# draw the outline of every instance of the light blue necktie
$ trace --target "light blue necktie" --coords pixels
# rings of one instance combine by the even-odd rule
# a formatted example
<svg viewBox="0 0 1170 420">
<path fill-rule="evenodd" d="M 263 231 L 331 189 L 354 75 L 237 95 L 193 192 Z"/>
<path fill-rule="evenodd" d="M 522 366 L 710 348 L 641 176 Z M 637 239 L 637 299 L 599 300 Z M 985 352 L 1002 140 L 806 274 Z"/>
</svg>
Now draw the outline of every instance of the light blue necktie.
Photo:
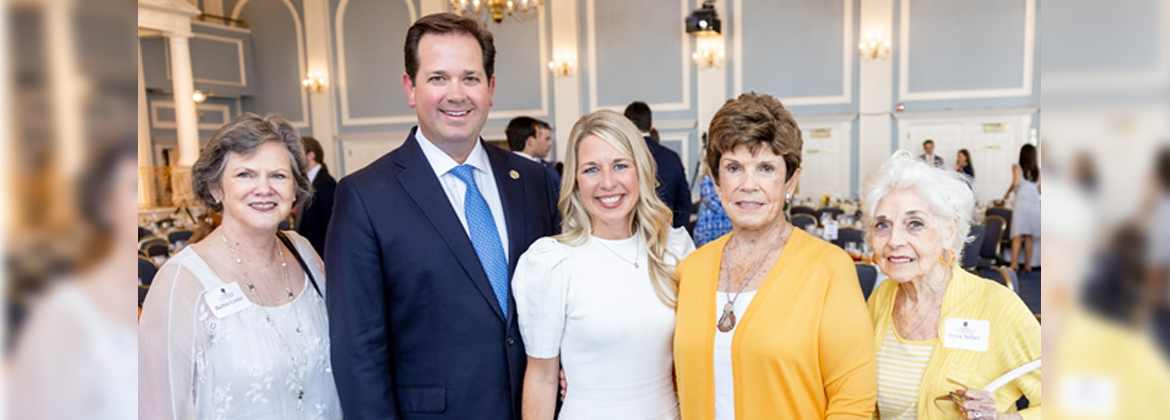
<svg viewBox="0 0 1170 420">
<path fill-rule="evenodd" d="M 507 319 L 508 309 L 508 265 L 497 228 L 490 207 L 480 192 L 473 176 L 474 167 L 464 164 L 453 168 L 450 172 L 467 185 L 464 201 L 464 210 L 472 243 L 483 268 L 489 278 L 492 288 L 504 315 Z"/>
</svg>

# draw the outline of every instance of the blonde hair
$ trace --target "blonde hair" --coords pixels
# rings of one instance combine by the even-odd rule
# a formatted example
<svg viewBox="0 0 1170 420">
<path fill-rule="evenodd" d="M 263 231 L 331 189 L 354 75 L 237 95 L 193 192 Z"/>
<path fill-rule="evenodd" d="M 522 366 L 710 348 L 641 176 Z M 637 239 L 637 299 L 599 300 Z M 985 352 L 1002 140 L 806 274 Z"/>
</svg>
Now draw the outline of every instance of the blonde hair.
<svg viewBox="0 0 1170 420">
<path fill-rule="evenodd" d="M 885 196 L 897 191 L 914 191 L 928 203 L 936 218 L 956 222 L 955 237 L 950 244 L 943 244 L 944 248 L 954 252 L 956 262 L 961 261 L 965 243 L 969 241 L 968 237 L 975 203 L 974 193 L 965 180 L 965 176 L 958 172 L 936 168 L 914 157 L 909 151 L 899 150 L 887 159 L 878 171 L 869 176 L 860 193 L 863 220 L 865 227 L 867 242 L 872 243 L 872 227 L 875 221 L 874 214 L 879 203 Z"/>
<path fill-rule="evenodd" d="M 630 230 L 640 233 L 646 244 L 650 279 L 658 297 L 669 307 L 675 307 L 678 287 L 673 265 L 666 262 L 666 243 L 671 226 L 672 212 L 659 198 L 655 190 L 657 166 L 647 146 L 634 124 L 619 113 L 608 110 L 601 110 L 582 117 L 573 127 L 570 136 L 558 207 L 563 217 L 562 233 L 554 237 L 561 243 L 578 246 L 586 243 L 592 233 L 592 221 L 581 197 L 577 178 L 579 149 L 582 141 L 591 135 L 604 141 L 634 163 L 638 177 L 639 198 L 634 207 Z"/>
</svg>

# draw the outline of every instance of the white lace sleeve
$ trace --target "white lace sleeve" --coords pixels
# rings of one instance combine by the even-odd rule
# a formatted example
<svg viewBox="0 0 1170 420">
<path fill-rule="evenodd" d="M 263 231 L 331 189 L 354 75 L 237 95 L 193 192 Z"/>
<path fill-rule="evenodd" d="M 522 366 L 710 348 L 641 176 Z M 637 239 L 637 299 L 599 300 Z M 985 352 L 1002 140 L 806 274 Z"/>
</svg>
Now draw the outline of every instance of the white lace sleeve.
<svg viewBox="0 0 1170 420">
<path fill-rule="evenodd" d="M 196 345 L 196 311 L 203 288 L 200 282 L 191 271 L 172 261 L 160 269 L 144 303 L 139 325 L 139 417 L 153 419 L 194 419 L 196 415 L 194 393 L 194 376 L 197 368 Z"/>
</svg>

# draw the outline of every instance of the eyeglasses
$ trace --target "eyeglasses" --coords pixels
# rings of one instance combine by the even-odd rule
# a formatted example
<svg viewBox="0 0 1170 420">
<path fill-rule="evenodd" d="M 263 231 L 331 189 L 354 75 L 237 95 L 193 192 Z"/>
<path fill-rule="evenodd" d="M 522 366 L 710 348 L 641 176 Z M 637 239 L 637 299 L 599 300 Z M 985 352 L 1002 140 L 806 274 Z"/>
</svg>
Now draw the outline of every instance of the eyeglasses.
<svg viewBox="0 0 1170 420">
<path fill-rule="evenodd" d="M 934 404 L 947 418 L 956 419 L 967 419 L 962 408 L 962 403 L 968 399 L 965 395 L 960 395 L 953 390 L 946 395 L 941 396 L 934 399 Z M 947 381 L 965 390 L 969 389 L 969 387 L 947 377 Z"/>
</svg>

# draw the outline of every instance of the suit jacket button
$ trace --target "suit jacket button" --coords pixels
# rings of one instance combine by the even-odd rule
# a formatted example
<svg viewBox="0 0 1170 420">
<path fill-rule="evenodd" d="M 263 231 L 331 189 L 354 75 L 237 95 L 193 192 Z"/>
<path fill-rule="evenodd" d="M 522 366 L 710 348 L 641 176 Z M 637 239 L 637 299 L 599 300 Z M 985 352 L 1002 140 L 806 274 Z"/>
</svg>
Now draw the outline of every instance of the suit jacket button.
<svg viewBox="0 0 1170 420">
<path fill-rule="evenodd" d="M 506 385 L 507 387 L 507 389 L 511 390 L 512 386 L 512 382 L 511 381 L 507 381 Z"/>
<path fill-rule="evenodd" d="M 508 337 L 507 340 L 507 345 L 510 346 L 514 345 L 515 339 L 514 341 L 513 337 Z"/>
</svg>

